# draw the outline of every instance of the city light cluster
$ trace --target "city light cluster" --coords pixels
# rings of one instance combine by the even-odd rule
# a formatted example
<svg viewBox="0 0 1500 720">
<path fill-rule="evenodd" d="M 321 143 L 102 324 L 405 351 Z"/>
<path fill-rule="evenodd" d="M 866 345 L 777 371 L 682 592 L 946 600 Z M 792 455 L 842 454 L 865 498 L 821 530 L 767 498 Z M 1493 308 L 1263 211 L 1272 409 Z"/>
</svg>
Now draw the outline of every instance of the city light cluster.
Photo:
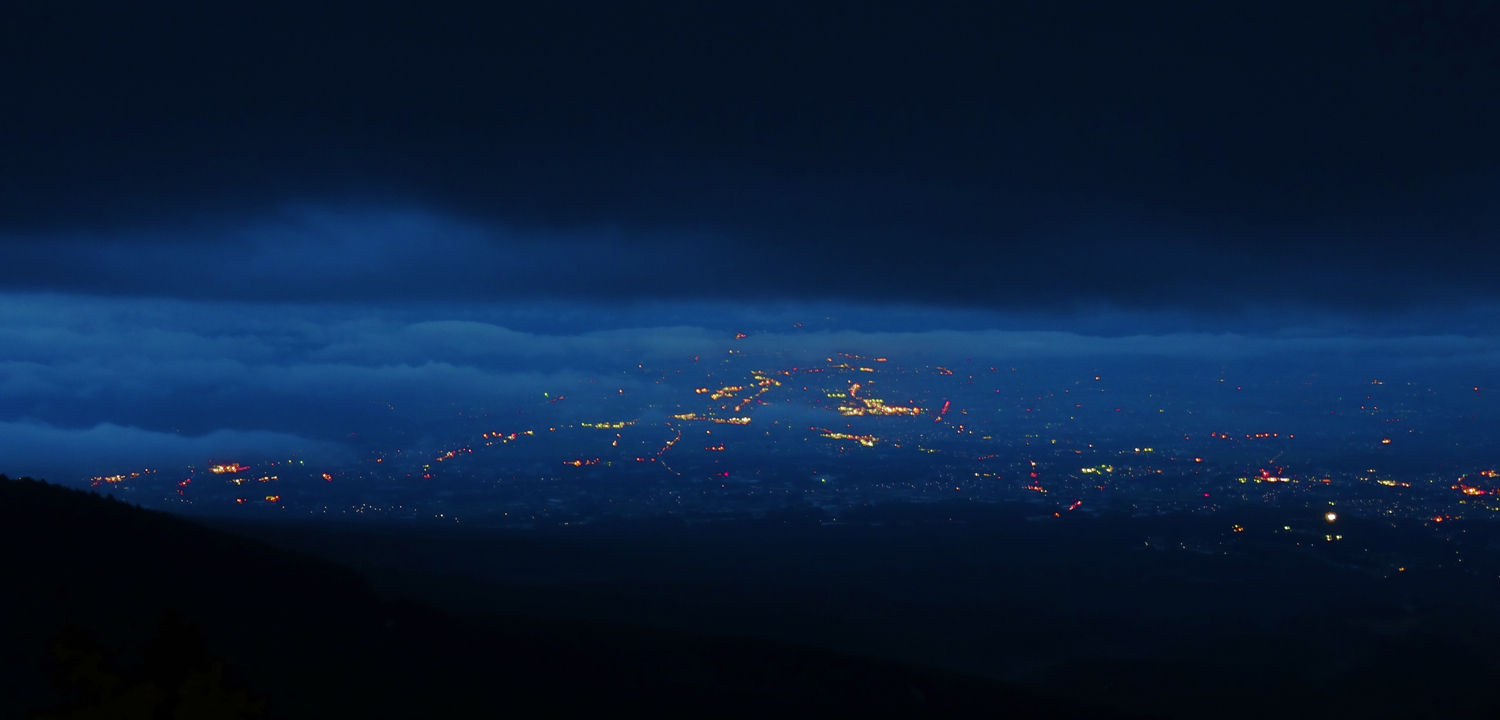
<svg viewBox="0 0 1500 720">
<path fill-rule="evenodd" d="M 867 434 L 855 434 L 840 432 L 822 428 L 811 428 L 826 438 L 840 440 L 851 440 L 857 442 L 861 445 L 867 447 L 872 447 L 876 445 L 879 440 L 876 436 Z"/>
<path fill-rule="evenodd" d="M 749 425 L 752 419 L 748 417 L 719 417 L 703 415 L 693 412 L 674 414 L 672 417 L 677 420 L 707 422 L 717 424 L 744 425 Z"/>
</svg>

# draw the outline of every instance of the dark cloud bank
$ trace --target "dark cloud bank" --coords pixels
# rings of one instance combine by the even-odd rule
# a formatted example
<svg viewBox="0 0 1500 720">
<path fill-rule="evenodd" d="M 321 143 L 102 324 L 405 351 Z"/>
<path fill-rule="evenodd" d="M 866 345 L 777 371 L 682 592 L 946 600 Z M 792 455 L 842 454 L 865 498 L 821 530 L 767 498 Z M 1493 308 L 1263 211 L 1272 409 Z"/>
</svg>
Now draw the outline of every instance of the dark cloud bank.
<svg viewBox="0 0 1500 720">
<path fill-rule="evenodd" d="M 1138 307 L 1238 310 L 1269 300 L 1364 313 L 1492 299 L 1499 143 L 1492 131 L 1500 104 L 1491 8 L 1441 3 L 1130 4 L 1080 2 L 1023 4 L 593 3 L 453 9 L 401 4 L 76 6 L 48 3 L 8 9 L 0 50 L 9 68 L 0 195 L 0 282 L 13 288 L 199 297 L 529 299 L 542 295 L 596 298 L 836 299 L 1072 310 L 1102 302 Z"/>
</svg>

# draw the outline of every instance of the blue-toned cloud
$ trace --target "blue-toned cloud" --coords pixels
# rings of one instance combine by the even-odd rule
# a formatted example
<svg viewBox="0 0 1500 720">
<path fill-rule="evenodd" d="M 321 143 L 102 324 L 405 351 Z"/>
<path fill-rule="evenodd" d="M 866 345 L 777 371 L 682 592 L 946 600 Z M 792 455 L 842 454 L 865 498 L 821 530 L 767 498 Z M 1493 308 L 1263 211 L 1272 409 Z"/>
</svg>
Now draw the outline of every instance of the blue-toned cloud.
<svg viewBox="0 0 1500 720">
<path fill-rule="evenodd" d="M 86 473 L 115 474 L 150 470 L 175 472 L 189 466 L 202 467 L 215 460 L 222 462 L 231 459 L 273 459 L 293 456 L 314 457 L 333 462 L 348 460 L 351 456 L 345 448 L 333 443 L 318 441 L 283 432 L 218 430 L 199 435 L 190 435 L 103 423 L 88 427 L 60 427 L 32 421 L 0 421 L 0 458 L 4 458 L 9 475 L 43 477 L 60 481 L 71 481 Z"/>
<path fill-rule="evenodd" d="M 275 303 L 521 303 L 647 305 L 722 303 L 739 307 L 823 304 L 942 307 L 960 311 L 1071 315 L 1113 310 L 1212 320 L 1233 328 L 1302 325 L 1312 316 L 1403 316 L 1495 305 L 1496 295 L 1482 270 L 1485 247 L 1477 234 L 1422 245 L 1369 233 L 1299 238 L 1162 224 L 1148 218 L 1082 219 L 961 231 L 910 223 L 884 225 L 862 216 L 766 229 L 690 217 L 620 224 L 605 220 L 519 224 L 413 204 L 303 204 L 125 225 L 0 229 L 0 282 L 10 288 L 100 295 Z"/>
<path fill-rule="evenodd" d="M 1454 381 L 1485 383 L 1484 368 L 1500 367 L 1500 339 L 1494 332 L 1394 332 L 1378 325 L 1332 331 L 1320 326 L 1274 332 L 1231 332 L 1189 325 L 1165 332 L 1124 334 L 1118 328 L 1147 326 L 1120 313 L 1103 326 L 1089 318 L 1058 319 L 1046 330 L 1035 317 L 848 303 L 740 307 L 724 303 L 640 303 L 627 306 L 577 302 L 360 305 L 13 293 L 0 296 L 0 423 L 8 423 L 3 471 L 69 477 L 118 472 L 153 456 L 200 463 L 245 449 L 356 454 L 374 447 L 441 445 L 464 435 L 485 418 L 617 416 L 661 416 L 727 352 L 768 368 L 819 365 L 839 351 L 883 355 L 900 365 L 969 363 L 977 366 L 1174 368 L 1255 368 L 1259 372 L 1336 370 L 1361 373 L 1454 374 Z M 680 369 L 698 375 L 690 381 L 666 380 Z M 567 405 L 551 406 L 545 400 L 567 395 Z"/>
</svg>

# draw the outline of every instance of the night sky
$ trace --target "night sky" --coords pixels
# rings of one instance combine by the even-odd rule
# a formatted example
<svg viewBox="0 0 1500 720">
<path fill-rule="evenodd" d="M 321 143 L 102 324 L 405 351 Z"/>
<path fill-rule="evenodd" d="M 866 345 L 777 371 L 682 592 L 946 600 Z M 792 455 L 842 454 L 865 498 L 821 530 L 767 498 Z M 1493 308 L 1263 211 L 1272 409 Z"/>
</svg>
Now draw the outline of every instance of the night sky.
<svg viewBox="0 0 1500 720">
<path fill-rule="evenodd" d="M 1213 356 L 1295 346 L 1486 364 L 1498 357 L 1500 169 L 1500 8 L 1479 3 L 1364 2 L 1326 3 L 541 3 L 458 8 L 376 2 L 293 5 L 14 3 L 0 13 L 0 382 L 0 457 L 8 473 L 64 473 L 253 449 L 335 455 L 377 400 L 475 396 L 499 406 L 613 367 L 621 349 L 665 360 L 715 350 L 732 331 L 751 330 L 771 349 L 811 355 L 848 346 L 1025 355 L 1156 352 Z M 814 319 L 808 334 L 776 334 Z"/>
</svg>

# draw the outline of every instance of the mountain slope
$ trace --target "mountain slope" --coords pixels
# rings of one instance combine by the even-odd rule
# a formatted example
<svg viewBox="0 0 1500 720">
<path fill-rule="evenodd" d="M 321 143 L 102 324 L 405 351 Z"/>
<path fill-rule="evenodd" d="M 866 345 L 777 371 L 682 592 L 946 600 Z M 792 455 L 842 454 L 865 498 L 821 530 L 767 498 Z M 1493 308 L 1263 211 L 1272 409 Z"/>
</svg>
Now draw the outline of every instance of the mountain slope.
<svg viewBox="0 0 1500 720">
<path fill-rule="evenodd" d="M 482 621 L 381 599 L 352 570 L 80 491 L 0 476 L 0 541 L 8 550 L 17 588 L 3 596 L 4 665 L 3 714 L 51 708 L 58 717 L 124 716 L 128 711 L 280 717 L 370 716 L 375 717 L 435 717 L 512 710 L 584 713 L 634 705 L 663 713 L 759 714 L 791 711 L 980 712 L 1021 717 L 1095 714 L 995 682 L 771 643 L 696 637 L 653 630 L 512 618 Z"/>
</svg>

